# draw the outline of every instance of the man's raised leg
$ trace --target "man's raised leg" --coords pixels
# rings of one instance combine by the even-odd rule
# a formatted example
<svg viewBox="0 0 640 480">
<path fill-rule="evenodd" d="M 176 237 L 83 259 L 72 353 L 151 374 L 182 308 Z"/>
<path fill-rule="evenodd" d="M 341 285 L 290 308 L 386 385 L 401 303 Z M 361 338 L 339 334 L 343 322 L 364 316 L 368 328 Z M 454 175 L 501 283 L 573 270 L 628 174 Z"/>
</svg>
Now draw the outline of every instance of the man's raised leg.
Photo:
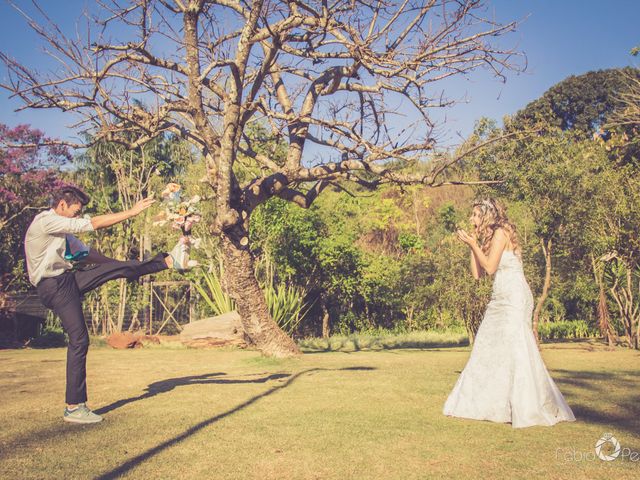
<svg viewBox="0 0 640 480">
<path fill-rule="evenodd" d="M 100 264 L 92 268 L 85 270 L 81 270 L 74 273 L 79 290 L 83 294 L 94 289 L 111 280 L 122 278 L 126 278 L 130 280 L 134 280 L 141 276 L 159 272 L 168 268 L 167 258 L 167 254 L 161 253 L 148 260 L 144 261 L 116 261 Z"/>
</svg>

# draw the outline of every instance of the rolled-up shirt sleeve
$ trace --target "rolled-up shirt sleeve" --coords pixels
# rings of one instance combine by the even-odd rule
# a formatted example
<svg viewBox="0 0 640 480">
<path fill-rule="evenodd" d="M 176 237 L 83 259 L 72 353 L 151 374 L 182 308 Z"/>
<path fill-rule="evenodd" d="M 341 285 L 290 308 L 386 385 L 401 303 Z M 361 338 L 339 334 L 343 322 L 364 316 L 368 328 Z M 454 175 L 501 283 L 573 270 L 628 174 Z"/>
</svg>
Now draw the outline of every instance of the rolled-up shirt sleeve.
<svg viewBox="0 0 640 480">
<path fill-rule="evenodd" d="M 64 217 L 60 215 L 54 214 L 42 218 L 41 224 L 44 231 L 49 234 L 64 233 L 78 233 L 92 231 L 94 230 L 91 219 L 87 217 L 79 218 L 72 218 Z"/>
</svg>

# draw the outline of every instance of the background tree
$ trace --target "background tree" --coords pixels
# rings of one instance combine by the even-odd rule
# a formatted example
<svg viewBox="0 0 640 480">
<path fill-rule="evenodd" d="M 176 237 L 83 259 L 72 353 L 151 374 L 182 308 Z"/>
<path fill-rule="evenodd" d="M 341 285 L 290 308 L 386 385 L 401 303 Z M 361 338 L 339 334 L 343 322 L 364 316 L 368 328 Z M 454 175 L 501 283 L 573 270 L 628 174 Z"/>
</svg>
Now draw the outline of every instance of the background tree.
<svg viewBox="0 0 640 480">
<path fill-rule="evenodd" d="M 557 272 L 573 272 L 590 263 L 589 251 L 595 236 L 589 233 L 596 230 L 595 226 L 603 221 L 603 215 L 612 205 L 606 202 L 610 178 L 601 173 L 610 170 L 611 165 L 605 149 L 595 141 L 578 141 L 572 132 L 565 132 L 548 127 L 547 134 L 535 138 L 515 139 L 480 155 L 478 164 L 481 178 L 501 178 L 504 182 L 493 188 L 487 187 L 483 193 L 503 195 L 512 201 L 528 205 L 533 223 L 533 233 L 539 241 L 539 249 L 542 253 L 544 278 L 536 303 L 533 316 L 533 327 L 536 337 L 541 314 L 549 295 L 556 262 L 560 262 Z M 577 278 L 573 275 L 574 284 Z"/>
<path fill-rule="evenodd" d="M 623 79 L 624 85 L 622 89 L 618 92 L 617 97 L 620 106 L 609 118 L 605 127 L 612 132 L 611 138 L 606 139 L 610 149 L 620 157 L 624 159 L 626 163 L 632 163 L 636 165 L 640 165 L 640 77 L 638 70 L 625 72 Z"/>
<path fill-rule="evenodd" d="M 632 348 L 639 348 L 638 341 L 640 334 L 640 239 L 638 226 L 640 222 L 640 178 L 638 169 L 627 165 L 616 171 L 616 177 L 610 185 L 614 199 L 613 206 L 604 212 L 604 221 L 601 226 L 601 238 L 606 239 L 601 248 L 598 257 L 603 264 L 605 282 L 614 301 L 628 346 Z"/>
<path fill-rule="evenodd" d="M 583 139 L 591 138 L 595 133 L 606 134 L 603 130 L 613 117 L 615 112 L 619 112 L 623 108 L 625 103 L 621 94 L 627 90 L 629 82 L 640 81 L 640 71 L 631 67 L 627 67 L 620 69 L 611 69 L 594 71 L 576 76 L 570 76 L 548 89 L 541 97 L 530 103 L 513 117 L 513 126 L 540 123 L 544 126 L 548 125 L 563 130 L 571 130 Z"/>
<path fill-rule="evenodd" d="M 23 239 L 28 226 L 38 210 L 49 207 L 49 191 L 63 184 L 58 168 L 70 160 L 69 150 L 61 145 L 49 145 L 53 142 L 42 132 L 23 124 L 13 128 L 0 124 L 0 144 L 5 145 L 0 151 L 0 254 L 3 260 L 0 265 L 1 290 L 25 288 L 29 281 L 24 276 L 23 245 Z"/>
<path fill-rule="evenodd" d="M 189 1 L 139 0 L 125 6 L 115 3 L 100 7 L 91 19 L 98 28 L 82 29 L 83 38 L 69 38 L 39 10 L 41 20 L 27 19 L 45 41 L 61 67 L 48 74 L 34 71 L 5 53 L 0 54 L 12 76 L 4 86 L 31 108 L 56 108 L 80 114 L 80 126 L 91 132 L 95 140 L 115 141 L 133 149 L 168 131 L 192 143 L 206 159 L 216 210 L 210 232 L 219 238 L 228 291 L 235 300 L 247 334 L 264 353 L 281 356 L 298 353 L 297 347 L 271 320 L 254 272 L 248 237 L 250 213 L 270 198 L 279 197 L 307 208 L 328 184 L 342 179 L 374 188 L 386 183 L 438 185 L 449 162 L 435 164 L 427 173 L 405 174 L 394 168 L 417 160 L 434 146 L 430 108 L 449 105 L 435 86 L 439 80 L 487 67 L 498 75 L 510 67 L 514 52 L 494 46 L 490 42 L 515 28 L 515 24 L 499 25 L 492 19 L 483 19 L 484 8 L 480 0 L 410 2 L 337 0 L 330 5 L 320 1 Z M 246 134 L 248 125 L 264 121 L 286 145 L 285 161 L 277 162 L 270 152 L 262 153 Z M 260 174 L 241 183 L 234 167 L 242 154 L 260 166 Z M 404 120 L 399 128 L 392 128 L 394 115 L 412 108 L 416 122 Z M 303 162 L 303 153 L 313 145 L 317 159 Z"/>
<path fill-rule="evenodd" d="M 103 141 L 93 142 L 91 147 L 74 159 L 73 180 L 93 195 L 87 210 L 98 213 L 127 210 L 141 199 L 162 189 L 168 181 L 174 181 L 178 175 L 184 178 L 184 172 L 194 160 L 194 155 L 188 143 L 172 135 L 162 135 L 133 150 L 129 150 L 116 143 Z M 149 277 L 143 277 L 144 288 L 123 279 L 116 282 L 111 282 L 88 294 L 85 305 L 91 311 L 94 333 L 100 331 L 104 334 L 122 331 L 126 315 L 131 318 L 130 329 L 138 328 L 147 323 L 149 319 L 140 319 L 138 314 L 150 300 L 150 290 Z M 107 230 L 100 230 L 92 234 L 92 246 L 109 256 L 119 260 L 142 259 L 164 245 L 168 251 L 171 240 L 165 242 L 159 232 L 151 229 L 151 211 L 142 216 L 137 217 L 131 221 L 118 224 Z"/>
</svg>

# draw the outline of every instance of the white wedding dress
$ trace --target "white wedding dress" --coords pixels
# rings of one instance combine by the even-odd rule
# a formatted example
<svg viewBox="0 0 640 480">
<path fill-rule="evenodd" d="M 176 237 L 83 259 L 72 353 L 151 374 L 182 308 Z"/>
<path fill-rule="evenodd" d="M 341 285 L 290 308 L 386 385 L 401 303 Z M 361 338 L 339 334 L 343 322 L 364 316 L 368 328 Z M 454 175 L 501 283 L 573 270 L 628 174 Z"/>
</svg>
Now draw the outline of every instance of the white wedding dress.
<svg viewBox="0 0 640 480">
<path fill-rule="evenodd" d="M 521 260 L 512 251 L 504 250 L 494 280 L 491 300 L 477 333 L 469 359 L 444 405 L 443 413 L 450 416 L 504 423 L 511 422 L 513 428 L 518 428 L 539 425 L 550 426 L 561 421 L 575 421 L 574 415 L 547 371 L 533 335 L 532 324 L 533 296 L 524 275 Z"/>
</svg>

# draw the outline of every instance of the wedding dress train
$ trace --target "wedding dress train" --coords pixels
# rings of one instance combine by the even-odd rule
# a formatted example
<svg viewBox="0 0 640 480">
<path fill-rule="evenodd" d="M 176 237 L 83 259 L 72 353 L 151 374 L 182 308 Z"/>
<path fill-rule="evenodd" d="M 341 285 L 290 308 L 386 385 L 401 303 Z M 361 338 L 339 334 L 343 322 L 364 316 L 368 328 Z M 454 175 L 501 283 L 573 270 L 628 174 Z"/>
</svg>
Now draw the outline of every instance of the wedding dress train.
<svg viewBox="0 0 640 480">
<path fill-rule="evenodd" d="M 504 423 L 511 422 L 513 428 L 518 428 L 539 425 L 551 426 L 560 421 L 575 421 L 574 415 L 547 371 L 533 335 L 532 326 L 533 297 L 524 275 L 521 260 L 512 251 L 504 250 L 495 276 L 491 300 L 477 333 L 469 359 L 444 405 L 443 413 L 450 416 Z"/>
</svg>

